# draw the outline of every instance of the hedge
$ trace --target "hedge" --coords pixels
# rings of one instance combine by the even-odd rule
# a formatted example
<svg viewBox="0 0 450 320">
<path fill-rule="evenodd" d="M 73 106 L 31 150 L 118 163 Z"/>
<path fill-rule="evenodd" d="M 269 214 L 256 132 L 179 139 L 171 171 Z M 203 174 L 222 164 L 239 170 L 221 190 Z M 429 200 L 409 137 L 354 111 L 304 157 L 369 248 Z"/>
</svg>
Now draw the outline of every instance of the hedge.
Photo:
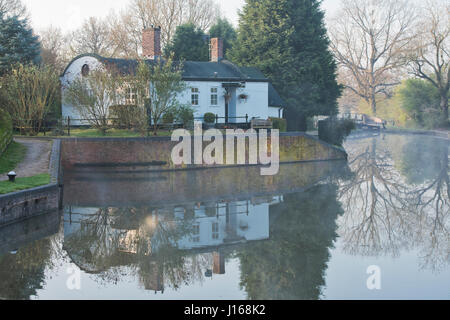
<svg viewBox="0 0 450 320">
<path fill-rule="evenodd" d="M 348 119 L 340 120 L 333 118 L 327 118 L 329 119 L 319 121 L 319 139 L 331 144 L 342 147 L 346 139 L 356 127 L 354 122 Z"/>
<path fill-rule="evenodd" d="M 276 118 L 270 118 L 273 124 L 273 129 L 277 129 L 281 132 L 287 132 L 287 121 L 286 119 Z"/>
<path fill-rule="evenodd" d="M 12 141 L 12 130 L 13 130 L 11 117 L 10 116 L 7 112 L 0 109 L 0 155 L 3 153 Z"/>
</svg>

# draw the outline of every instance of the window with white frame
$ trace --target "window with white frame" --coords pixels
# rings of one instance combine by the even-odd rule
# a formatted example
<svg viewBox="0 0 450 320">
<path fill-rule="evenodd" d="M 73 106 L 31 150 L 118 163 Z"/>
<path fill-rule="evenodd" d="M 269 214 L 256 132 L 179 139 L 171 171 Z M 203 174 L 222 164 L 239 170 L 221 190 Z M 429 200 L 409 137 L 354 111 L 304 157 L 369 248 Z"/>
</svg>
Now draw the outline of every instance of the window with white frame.
<svg viewBox="0 0 450 320">
<path fill-rule="evenodd" d="M 213 223 L 212 226 L 212 239 L 214 240 L 218 240 L 219 238 L 219 224 L 217 223 Z"/>
<path fill-rule="evenodd" d="M 217 87 L 213 87 L 212 89 L 211 87 L 211 106 L 218 106 L 218 89 Z"/>
<path fill-rule="evenodd" d="M 125 104 L 128 105 L 136 105 L 137 101 L 137 92 L 136 88 L 128 87 L 127 86 L 125 93 Z"/>
<path fill-rule="evenodd" d="M 200 242 L 200 225 L 194 225 L 193 228 L 193 232 L 192 236 L 193 236 L 192 238 L 193 242 L 197 243 Z"/>
<path fill-rule="evenodd" d="M 198 106 L 199 104 L 199 88 L 191 88 L 191 104 L 194 106 Z"/>
</svg>

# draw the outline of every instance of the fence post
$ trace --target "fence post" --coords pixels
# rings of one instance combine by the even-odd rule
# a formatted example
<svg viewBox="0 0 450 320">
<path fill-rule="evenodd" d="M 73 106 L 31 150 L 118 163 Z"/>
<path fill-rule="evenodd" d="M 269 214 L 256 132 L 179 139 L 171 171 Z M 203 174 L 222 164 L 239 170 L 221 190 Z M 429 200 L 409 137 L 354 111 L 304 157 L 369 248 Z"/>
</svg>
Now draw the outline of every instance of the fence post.
<svg viewBox="0 0 450 320">
<path fill-rule="evenodd" d="M 70 138 L 70 116 L 67 117 L 68 131 L 68 135 Z"/>
</svg>

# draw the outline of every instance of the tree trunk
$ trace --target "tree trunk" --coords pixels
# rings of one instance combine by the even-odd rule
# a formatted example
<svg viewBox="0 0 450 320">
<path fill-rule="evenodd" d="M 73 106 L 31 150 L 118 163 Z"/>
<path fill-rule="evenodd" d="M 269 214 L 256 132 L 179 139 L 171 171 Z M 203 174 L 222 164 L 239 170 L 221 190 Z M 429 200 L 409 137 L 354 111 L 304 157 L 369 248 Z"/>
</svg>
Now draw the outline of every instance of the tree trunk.
<svg viewBox="0 0 450 320">
<path fill-rule="evenodd" d="M 448 121 L 449 116 L 448 109 L 448 98 L 447 94 L 442 94 L 441 97 L 441 101 L 440 106 L 443 113 L 443 121 L 446 126 L 448 126 L 449 120 Z"/>
<path fill-rule="evenodd" d="M 372 94 L 369 102 L 373 117 L 374 116 L 378 115 L 377 114 L 377 105 L 376 98 L 375 94 Z"/>
</svg>

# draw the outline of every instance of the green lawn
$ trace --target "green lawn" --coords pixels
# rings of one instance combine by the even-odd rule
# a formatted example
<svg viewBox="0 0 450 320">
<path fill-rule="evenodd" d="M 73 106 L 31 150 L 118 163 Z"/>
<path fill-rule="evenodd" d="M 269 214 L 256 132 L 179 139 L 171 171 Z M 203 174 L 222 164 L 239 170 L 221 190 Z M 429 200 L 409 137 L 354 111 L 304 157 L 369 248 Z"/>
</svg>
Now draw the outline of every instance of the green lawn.
<svg viewBox="0 0 450 320">
<path fill-rule="evenodd" d="M 50 180 L 50 174 L 42 174 L 31 177 L 23 178 L 17 178 L 15 184 L 8 181 L 0 181 L 0 194 L 5 194 L 14 192 L 33 188 L 49 184 Z"/>
<path fill-rule="evenodd" d="M 143 137 L 139 132 L 131 131 L 133 130 L 128 130 L 112 129 L 107 131 L 106 135 L 102 135 L 101 132 L 95 129 L 70 129 L 70 137 L 89 138 L 128 138 Z M 158 136 L 171 136 L 172 132 L 170 131 L 162 130 L 158 132 Z M 44 133 L 40 133 L 37 137 L 44 137 Z M 46 136 L 51 138 L 55 137 L 47 133 Z M 66 130 L 66 135 L 61 137 L 63 138 L 68 137 Z M 152 132 L 150 132 L 150 136 L 154 136 Z"/>
<path fill-rule="evenodd" d="M 4 153 L 0 157 L 0 174 L 7 173 L 15 169 L 19 163 L 23 160 L 26 154 L 27 148 L 21 144 L 16 142 L 12 142 Z"/>
</svg>

